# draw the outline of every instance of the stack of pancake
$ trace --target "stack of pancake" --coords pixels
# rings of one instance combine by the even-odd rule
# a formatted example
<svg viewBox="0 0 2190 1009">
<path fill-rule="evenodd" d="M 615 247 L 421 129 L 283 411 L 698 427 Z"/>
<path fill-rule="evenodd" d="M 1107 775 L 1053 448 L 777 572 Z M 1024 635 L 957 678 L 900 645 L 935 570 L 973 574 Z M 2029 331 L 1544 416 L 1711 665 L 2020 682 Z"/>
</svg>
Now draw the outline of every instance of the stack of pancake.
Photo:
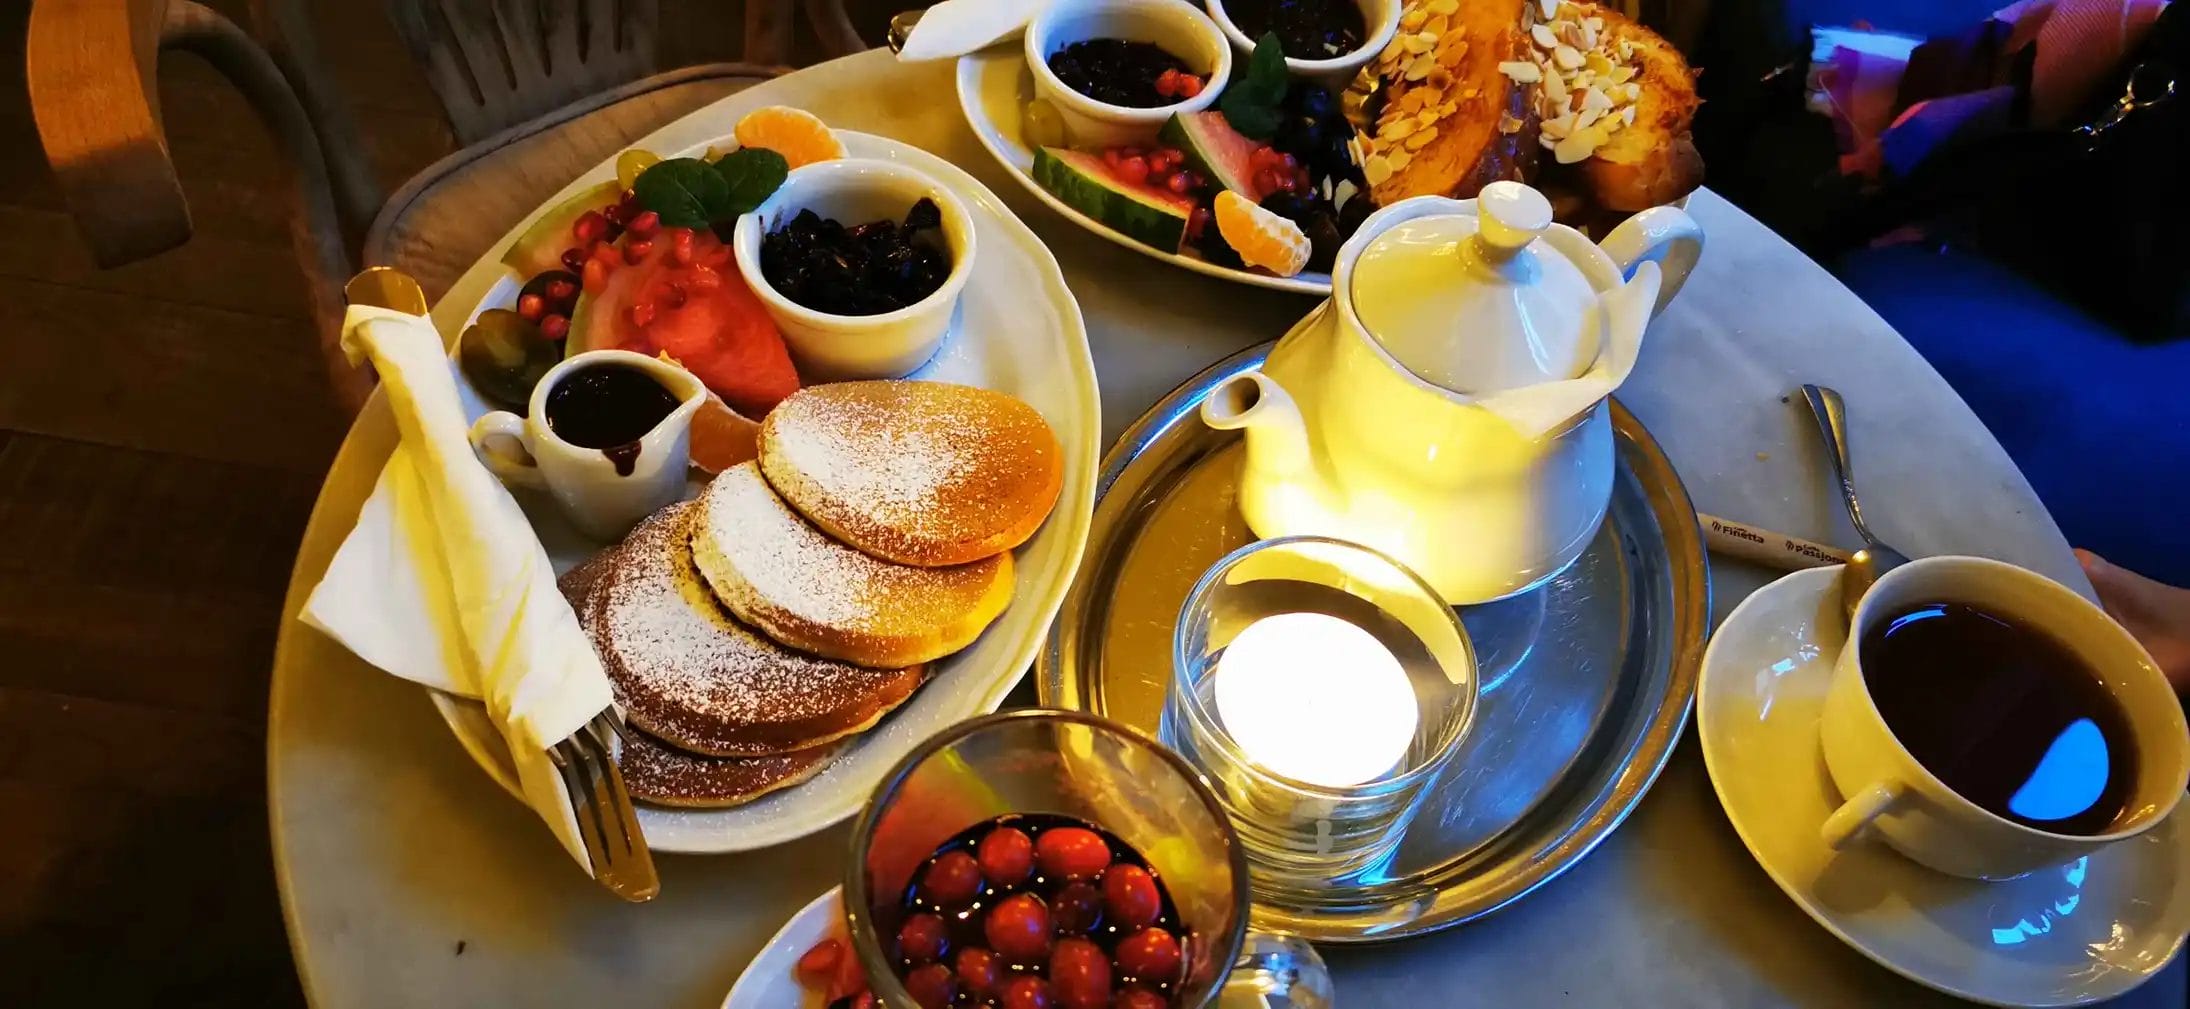
<svg viewBox="0 0 2190 1009">
<path fill-rule="evenodd" d="M 636 738 L 621 758 L 627 786 L 636 798 L 672 806 L 716 807 L 740 804 L 813 776 L 851 738 L 903 702 L 927 679 L 932 663 L 970 644 L 1009 603 L 1013 589 L 1012 550 L 1044 522 L 1062 487 L 1062 456 L 1056 437 L 1037 412 L 1011 396 L 972 387 L 930 382 L 876 381 L 811 386 L 783 401 L 762 421 L 755 458 L 723 470 L 696 500 L 674 504 L 642 522 L 625 540 L 566 574 L 560 583 L 596 648 Z"/>
</svg>

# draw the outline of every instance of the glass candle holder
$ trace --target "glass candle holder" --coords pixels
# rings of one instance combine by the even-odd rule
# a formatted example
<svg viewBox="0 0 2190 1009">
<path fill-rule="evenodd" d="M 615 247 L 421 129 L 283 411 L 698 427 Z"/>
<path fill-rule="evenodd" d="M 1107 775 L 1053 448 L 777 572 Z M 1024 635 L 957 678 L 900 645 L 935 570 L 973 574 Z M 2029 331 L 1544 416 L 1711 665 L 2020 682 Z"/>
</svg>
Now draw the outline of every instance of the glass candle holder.
<svg viewBox="0 0 2190 1009">
<path fill-rule="evenodd" d="M 1411 570 L 1371 548 L 1322 537 L 1286 537 L 1249 544 L 1225 557 L 1198 581 L 1181 609 L 1174 641 L 1174 670 L 1162 721 L 1162 738 L 1208 775 L 1245 848 L 1256 895 L 1283 899 L 1358 875 L 1393 853 L 1435 778 L 1472 726 L 1477 696 L 1477 668 L 1471 644 L 1454 610 Z"/>
<path fill-rule="evenodd" d="M 1044 709 L 1022 709 L 961 722 L 920 745 L 888 774 L 854 826 L 843 899 L 850 939 L 880 1006 L 913 1009 L 918 1005 L 898 977 L 897 936 L 907 914 L 905 896 L 937 849 L 969 829 L 1009 814 L 1060 814 L 1099 826 L 1144 857 L 1171 899 L 1181 930 L 1182 966 L 1168 1003 L 1177 1009 L 1214 1006 L 1227 986 L 1277 995 L 1270 1006 L 1329 1009 L 1329 979 L 1311 946 L 1288 936 L 1257 936 L 1249 943 L 1249 891 L 1244 855 L 1237 836 L 1204 777 L 1181 757 L 1136 730 L 1086 713 Z M 985 902 L 1004 894 L 986 892 L 955 917 L 979 915 Z M 1013 969 L 1040 971 L 1037 963 Z"/>
</svg>

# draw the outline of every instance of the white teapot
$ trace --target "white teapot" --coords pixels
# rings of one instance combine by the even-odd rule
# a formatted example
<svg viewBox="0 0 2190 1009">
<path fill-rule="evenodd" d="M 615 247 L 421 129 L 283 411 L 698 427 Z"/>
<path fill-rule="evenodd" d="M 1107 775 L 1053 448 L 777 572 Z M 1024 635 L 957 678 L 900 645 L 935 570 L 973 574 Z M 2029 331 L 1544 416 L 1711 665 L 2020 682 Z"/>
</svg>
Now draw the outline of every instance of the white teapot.
<svg viewBox="0 0 2190 1009">
<path fill-rule="evenodd" d="M 1452 605 L 1473 604 L 1523 592 L 1559 573 L 1587 547 L 1607 511 L 1614 475 L 1614 444 L 1607 398 L 1631 370 L 1648 320 L 1677 292 L 1702 250 L 1702 232 L 1685 211 L 1668 205 L 1637 214 L 1612 231 L 1602 248 L 1571 228 L 1554 223 L 1547 199 L 1521 183 L 1497 182 L 1470 201 L 1418 196 L 1381 209 L 1342 247 L 1333 276 L 1333 299 L 1279 342 L 1260 371 L 1240 375 L 1211 392 L 1200 412 L 1212 428 L 1244 430 L 1247 444 L 1238 495 L 1243 516 L 1259 537 L 1323 534 L 1379 549 L 1415 570 Z"/>
</svg>

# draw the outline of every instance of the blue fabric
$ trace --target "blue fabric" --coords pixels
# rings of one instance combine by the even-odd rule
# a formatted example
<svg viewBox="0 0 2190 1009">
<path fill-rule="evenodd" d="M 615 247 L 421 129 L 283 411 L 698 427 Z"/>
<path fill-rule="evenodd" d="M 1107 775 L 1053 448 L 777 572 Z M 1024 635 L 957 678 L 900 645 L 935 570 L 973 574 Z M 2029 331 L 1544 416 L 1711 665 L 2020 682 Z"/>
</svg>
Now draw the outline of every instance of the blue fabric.
<svg viewBox="0 0 2190 1009">
<path fill-rule="evenodd" d="M 2007 449 L 2071 542 L 2171 584 L 2190 586 L 2190 384 L 2190 340 L 2149 346 L 2132 343 L 2101 322 L 2006 268 L 1967 253 L 1904 246 L 1855 252 L 1839 264 L 1840 277 L 1904 336 L 1944 376 Z"/>
</svg>

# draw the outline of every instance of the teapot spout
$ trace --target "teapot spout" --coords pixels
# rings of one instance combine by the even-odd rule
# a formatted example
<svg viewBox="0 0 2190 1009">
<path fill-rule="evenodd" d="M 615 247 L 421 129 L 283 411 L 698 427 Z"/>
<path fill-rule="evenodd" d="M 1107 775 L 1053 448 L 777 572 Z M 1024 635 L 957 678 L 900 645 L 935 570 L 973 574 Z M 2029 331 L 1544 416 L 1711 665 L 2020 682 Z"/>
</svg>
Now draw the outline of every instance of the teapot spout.
<svg viewBox="0 0 2190 1009">
<path fill-rule="evenodd" d="M 1304 418 L 1294 399 L 1278 383 L 1256 370 L 1232 377 L 1211 391 L 1200 407 L 1201 420 L 1213 429 L 1245 431 L 1246 455 L 1240 486 L 1240 505 L 1245 518 L 1258 536 L 1266 538 L 1303 532 L 1288 516 L 1299 509 L 1285 506 L 1287 501 L 1318 494 L 1323 483 L 1314 463 Z"/>
</svg>

